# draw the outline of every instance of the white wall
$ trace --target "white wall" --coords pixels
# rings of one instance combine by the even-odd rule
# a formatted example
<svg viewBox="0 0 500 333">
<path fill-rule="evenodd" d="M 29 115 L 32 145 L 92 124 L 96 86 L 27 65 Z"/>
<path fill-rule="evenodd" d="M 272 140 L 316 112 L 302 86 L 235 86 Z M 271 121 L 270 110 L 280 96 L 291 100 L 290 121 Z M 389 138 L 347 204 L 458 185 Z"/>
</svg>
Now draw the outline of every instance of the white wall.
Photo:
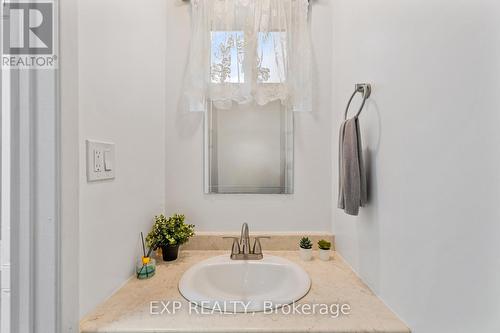
<svg viewBox="0 0 500 333">
<path fill-rule="evenodd" d="M 378 295 L 418 333 L 472 332 L 491 333 L 500 331 L 500 204 L 500 103 L 498 96 L 500 89 L 500 2 L 492 0 L 469 1 L 445 0 L 434 1 L 360 0 L 335 0 L 333 5 L 334 37 L 334 127 L 336 131 L 348 97 L 355 82 L 366 81 L 374 83 L 373 97 L 360 119 L 370 174 L 370 205 L 355 219 L 334 208 L 334 226 L 338 250 Z M 334 161 L 334 175 L 338 167 Z"/>
<path fill-rule="evenodd" d="M 132 275 L 139 248 L 139 231 L 148 231 L 153 216 L 164 209 L 164 190 L 165 76 L 165 44 L 166 0 L 151 0 L 144 2 L 128 0 L 87 0 L 79 2 L 79 101 L 80 125 L 80 316 L 86 313 L 109 296 Z M 85 142 L 87 138 L 114 142 L 116 146 L 115 180 L 88 184 L 85 177 Z"/>
<path fill-rule="evenodd" d="M 331 218 L 331 118 L 330 98 L 331 86 L 331 2 L 327 0 L 317 0 L 312 7 L 311 19 L 317 81 L 315 87 L 315 107 L 313 113 L 295 115 L 295 195 L 203 195 L 203 121 L 202 114 L 184 112 L 181 98 L 182 84 L 189 46 L 190 24 L 189 3 L 180 1 L 165 1 L 167 6 L 167 42 L 170 46 L 167 55 L 167 102 L 166 127 L 166 209 L 168 213 L 181 212 L 187 215 L 190 222 L 196 224 L 199 231 L 237 231 L 244 221 L 249 222 L 251 230 L 270 231 L 329 231 Z"/>
</svg>

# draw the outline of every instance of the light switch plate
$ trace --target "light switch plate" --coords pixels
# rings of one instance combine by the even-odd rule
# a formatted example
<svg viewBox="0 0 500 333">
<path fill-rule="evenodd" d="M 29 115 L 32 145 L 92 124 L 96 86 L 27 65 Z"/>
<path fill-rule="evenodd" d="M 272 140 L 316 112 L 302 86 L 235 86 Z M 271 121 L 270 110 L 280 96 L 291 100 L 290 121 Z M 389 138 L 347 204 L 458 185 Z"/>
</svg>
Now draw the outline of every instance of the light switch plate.
<svg viewBox="0 0 500 333">
<path fill-rule="evenodd" d="M 96 181 L 114 179 L 115 167 L 115 145 L 112 143 L 90 140 L 86 140 L 86 151 L 87 161 L 86 165 L 87 173 L 87 181 L 91 182 Z"/>
</svg>

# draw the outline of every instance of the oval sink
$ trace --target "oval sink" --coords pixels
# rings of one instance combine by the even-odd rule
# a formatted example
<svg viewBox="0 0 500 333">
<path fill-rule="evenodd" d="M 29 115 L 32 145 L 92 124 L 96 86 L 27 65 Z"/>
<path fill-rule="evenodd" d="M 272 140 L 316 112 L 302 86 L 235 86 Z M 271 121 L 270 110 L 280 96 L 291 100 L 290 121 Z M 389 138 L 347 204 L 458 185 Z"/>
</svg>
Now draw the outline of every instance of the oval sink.
<svg viewBox="0 0 500 333">
<path fill-rule="evenodd" d="M 274 256 L 266 256 L 261 260 L 231 260 L 228 255 L 209 258 L 194 265 L 185 272 L 179 283 L 179 291 L 186 299 L 204 308 L 219 309 L 228 312 L 252 312 L 275 308 L 294 302 L 306 295 L 310 288 L 311 281 L 307 273 L 297 264 L 283 258 Z"/>
</svg>

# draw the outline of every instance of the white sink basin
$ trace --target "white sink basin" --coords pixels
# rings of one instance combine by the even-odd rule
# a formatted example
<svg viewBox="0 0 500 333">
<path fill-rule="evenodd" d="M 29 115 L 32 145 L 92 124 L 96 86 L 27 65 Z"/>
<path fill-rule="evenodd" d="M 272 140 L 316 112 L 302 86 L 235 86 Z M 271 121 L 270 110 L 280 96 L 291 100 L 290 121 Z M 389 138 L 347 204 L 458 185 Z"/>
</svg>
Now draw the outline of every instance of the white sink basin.
<svg viewBox="0 0 500 333">
<path fill-rule="evenodd" d="M 298 265 L 281 257 L 271 256 L 266 256 L 261 260 L 231 260 L 228 254 L 211 258 L 195 264 L 186 271 L 179 282 L 179 291 L 186 299 L 202 307 L 212 309 L 221 309 L 227 312 L 252 312 L 275 308 L 294 302 L 306 295 L 310 288 L 311 281 L 307 273 Z"/>
</svg>

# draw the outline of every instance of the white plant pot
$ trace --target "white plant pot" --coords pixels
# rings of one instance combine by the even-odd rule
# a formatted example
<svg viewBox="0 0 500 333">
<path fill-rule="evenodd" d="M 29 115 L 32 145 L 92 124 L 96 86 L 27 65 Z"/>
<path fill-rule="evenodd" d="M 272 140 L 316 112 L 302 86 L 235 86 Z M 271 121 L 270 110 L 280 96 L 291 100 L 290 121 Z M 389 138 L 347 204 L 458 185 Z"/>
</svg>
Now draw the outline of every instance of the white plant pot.
<svg viewBox="0 0 500 333">
<path fill-rule="evenodd" d="M 332 251 L 328 250 L 319 249 L 319 258 L 324 261 L 329 261 L 330 259 L 330 252 Z"/>
<path fill-rule="evenodd" d="M 312 249 L 307 249 L 299 248 L 299 250 L 300 258 L 304 261 L 310 261 L 312 258 L 312 253 L 313 255 Z"/>
</svg>

